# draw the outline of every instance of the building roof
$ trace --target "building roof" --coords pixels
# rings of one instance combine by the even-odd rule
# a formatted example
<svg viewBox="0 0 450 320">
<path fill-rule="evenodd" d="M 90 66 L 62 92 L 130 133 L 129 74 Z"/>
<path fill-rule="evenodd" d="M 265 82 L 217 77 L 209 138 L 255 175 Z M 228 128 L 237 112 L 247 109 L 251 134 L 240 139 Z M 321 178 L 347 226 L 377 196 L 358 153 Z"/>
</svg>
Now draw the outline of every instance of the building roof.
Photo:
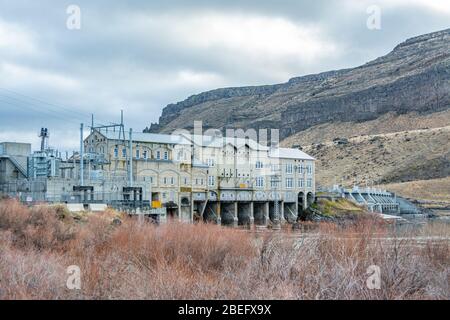
<svg viewBox="0 0 450 320">
<path fill-rule="evenodd" d="M 147 142 L 167 144 L 173 144 L 192 145 L 193 143 L 207 147 L 212 147 L 221 148 L 228 144 L 237 147 L 248 145 L 252 150 L 268 151 L 268 157 L 289 159 L 310 160 L 316 160 L 314 158 L 299 149 L 281 148 L 270 148 L 259 143 L 252 139 L 248 138 L 218 137 L 203 135 L 185 135 L 179 134 L 175 135 L 147 133 L 142 133 L 138 132 L 133 134 L 133 141 L 138 142 Z M 103 130 L 98 130 L 98 132 L 105 136 L 107 139 L 114 140 L 119 140 L 119 131 Z M 129 139 L 127 133 L 125 135 L 125 140 Z"/>
<path fill-rule="evenodd" d="M 183 136 L 177 135 L 158 134 L 150 133 L 133 132 L 132 140 L 136 142 L 148 142 L 168 144 L 176 144 L 191 145 L 191 142 Z M 119 140 L 119 131 L 103 130 L 97 130 L 108 139 L 113 140 Z M 128 133 L 125 133 L 125 140 L 129 139 Z"/>
<path fill-rule="evenodd" d="M 275 149 L 271 149 L 269 153 L 269 157 L 278 158 L 288 159 L 309 160 L 315 160 L 315 158 L 314 158 L 302 151 L 298 149 L 282 148 L 277 148 Z"/>
<path fill-rule="evenodd" d="M 211 147 L 221 148 L 226 145 L 229 144 L 233 146 L 238 148 L 247 145 L 254 150 L 269 151 L 269 148 L 260 144 L 254 140 L 249 138 L 248 139 L 244 138 L 232 137 L 224 137 L 218 136 L 218 137 L 206 135 L 191 135 L 185 136 L 197 145 L 201 144 L 202 146 Z"/>
</svg>

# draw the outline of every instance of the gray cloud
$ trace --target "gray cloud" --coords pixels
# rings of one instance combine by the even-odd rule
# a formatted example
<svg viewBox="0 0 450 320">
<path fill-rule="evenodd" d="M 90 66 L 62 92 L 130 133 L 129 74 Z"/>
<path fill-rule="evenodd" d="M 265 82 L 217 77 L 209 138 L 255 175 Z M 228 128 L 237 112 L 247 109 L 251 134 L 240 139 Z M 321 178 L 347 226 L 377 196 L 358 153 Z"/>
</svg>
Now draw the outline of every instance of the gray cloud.
<svg viewBox="0 0 450 320">
<path fill-rule="evenodd" d="M 77 0 L 73 1 L 0 1 L 0 140 L 30 140 L 42 126 L 47 126 L 53 133 L 51 143 L 61 149 L 77 148 L 77 125 L 82 121 L 89 123 L 89 114 L 94 112 L 99 122 L 117 121 L 121 107 L 125 109 L 127 124 L 138 130 L 157 120 L 163 107 L 199 92 L 225 86 L 253 85 L 283 82 L 292 77 L 334 69 L 356 66 L 389 52 L 394 46 L 410 37 L 449 27 L 450 8 L 446 7 L 445 1 L 400 0 L 286 1 L 136 1 L 122 2 Z M 366 28 L 366 7 L 376 3 L 382 8 L 382 30 L 372 32 Z M 66 7 L 73 3 L 81 6 L 82 30 L 72 31 L 66 28 Z"/>
</svg>

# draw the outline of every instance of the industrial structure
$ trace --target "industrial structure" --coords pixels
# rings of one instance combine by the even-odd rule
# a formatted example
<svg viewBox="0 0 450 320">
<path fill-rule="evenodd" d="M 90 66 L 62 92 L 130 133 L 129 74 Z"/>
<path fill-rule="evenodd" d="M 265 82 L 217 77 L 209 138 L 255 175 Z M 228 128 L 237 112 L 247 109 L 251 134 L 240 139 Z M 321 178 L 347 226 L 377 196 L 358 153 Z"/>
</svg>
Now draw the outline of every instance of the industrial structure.
<svg viewBox="0 0 450 320">
<path fill-rule="evenodd" d="M 366 207 L 370 211 L 384 214 L 397 215 L 409 215 L 420 214 L 420 210 L 408 200 L 398 196 L 394 193 L 379 188 L 371 187 L 363 187 L 355 186 L 352 188 L 346 188 L 336 185 L 330 188 L 321 188 L 320 191 L 324 192 L 328 195 L 334 196 L 336 198 L 344 198 Z"/>
<path fill-rule="evenodd" d="M 31 152 L 31 144 L 25 143 L 6 142 L 2 142 L 0 145 L 0 184 L 6 184 L 11 181 L 15 181 L 19 180 L 26 179 L 28 175 L 27 170 L 27 160 Z"/>
<path fill-rule="evenodd" d="M 210 221 L 225 225 L 278 225 L 285 222 L 296 222 L 299 214 L 315 200 L 315 159 L 298 149 L 287 149 L 274 145 L 268 146 L 248 137 L 229 137 L 183 133 L 169 135 L 126 132 L 122 120 L 120 124 L 96 127 L 92 125 L 88 136 L 84 137 L 84 127 L 80 128 L 80 150 L 63 159 L 60 152 L 48 148 L 48 130 L 41 129 L 41 150 L 31 153 L 28 148 L 23 156 L 27 159 L 25 164 L 22 157 L 21 169 L 11 161 L 13 154 L 3 152 L 15 169 L 15 176 L 2 177 L 9 182 L 1 185 L 0 191 L 18 197 L 23 201 L 33 202 L 40 201 L 80 204 L 85 207 L 91 204 L 103 203 L 131 213 L 143 214 L 161 221 L 171 218 L 185 222 L 200 221 Z"/>
</svg>

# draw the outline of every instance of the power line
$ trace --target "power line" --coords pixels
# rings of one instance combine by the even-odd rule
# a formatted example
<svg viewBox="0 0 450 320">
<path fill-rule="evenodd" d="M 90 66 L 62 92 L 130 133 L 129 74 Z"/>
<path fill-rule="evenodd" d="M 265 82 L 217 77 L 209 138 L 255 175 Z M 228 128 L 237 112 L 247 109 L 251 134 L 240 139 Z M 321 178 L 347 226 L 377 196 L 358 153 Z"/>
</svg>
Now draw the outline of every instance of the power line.
<svg viewBox="0 0 450 320">
<path fill-rule="evenodd" d="M 59 118 L 65 119 L 69 119 L 74 120 L 74 118 L 81 119 L 84 121 L 86 120 L 86 117 L 71 115 L 45 107 L 45 106 L 33 104 L 26 101 L 20 100 L 13 97 L 8 96 L 4 96 L 0 94 L 0 98 L 8 100 L 1 100 L 8 104 L 27 110 L 31 109 L 36 111 L 37 112 L 44 113 L 50 115 L 58 115 Z M 15 101 L 10 101 L 13 100 Z"/>
<path fill-rule="evenodd" d="M 40 98 L 31 97 L 31 96 L 20 93 L 19 92 L 4 88 L 0 87 L 0 91 L 1 90 L 15 94 L 44 104 L 45 105 L 64 110 L 68 112 L 80 115 L 84 117 L 86 117 L 90 115 L 89 113 L 74 111 L 73 109 L 69 108 L 59 105 L 46 101 Z"/>
<path fill-rule="evenodd" d="M 28 107 L 32 109 L 28 109 L 28 110 L 40 115 L 44 115 L 56 118 L 59 120 L 62 120 L 68 122 L 78 123 L 80 122 L 72 118 L 60 115 L 54 112 L 43 110 L 34 106 L 29 105 Z M 23 108 L 22 106 L 0 99 L 0 102 L 9 106 L 16 108 Z"/>
<path fill-rule="evenodd" d="M 33 97 L 8 89 L 0 87 L 0 90 L 6 91 L 22 97 L 25 97 L 27 100 L 22 99 L 15 97 L 6 95 L 0 96 L 7 99 L 12 99 L 22 103 L 26 103 L 25 107 L 29 107 L 31 108 L 35 107 L 35 111 L 39 112 L 43 111 L 41 109 L 42 108 L 46 109 L 47 114 L 51 114 L 53 116 L 66 121 L 73 120 L 74 117 L 83 121 L 87 121 L 87 117 L 88 118 L 92 117 L 90 113 L 75 111 L 69 108 L 46 101 L 42 99 Z M 32 104 L 29 100 L 35 100 L 40 103 L 38 104 L 34 102 Z M 61 114 L 61 116 L 57 116 L 56 113 Z M 10 102 L 9 105 L 14 106 Z M 40 109 L 36 110 L 36 107 Z"/>
</svg>

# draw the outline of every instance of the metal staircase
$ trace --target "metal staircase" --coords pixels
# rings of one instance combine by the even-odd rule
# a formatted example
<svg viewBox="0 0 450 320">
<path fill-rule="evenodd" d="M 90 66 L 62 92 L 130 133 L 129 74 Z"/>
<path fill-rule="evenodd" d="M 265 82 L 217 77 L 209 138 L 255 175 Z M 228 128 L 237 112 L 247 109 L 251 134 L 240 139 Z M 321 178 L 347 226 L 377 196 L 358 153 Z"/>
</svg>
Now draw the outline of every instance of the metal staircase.
<svg viewBox="0 0 450 320">
<path fill-rule="evenodd" d="M 15 158 L 11 156 L 7 155 L 1 155 L 0 157 L 3 158 L 9 159 L 11 162 L 16 168 L 24 177 L 28 177 L 27 169 L 21 165 L 19 161 Z"/>
</svg>

